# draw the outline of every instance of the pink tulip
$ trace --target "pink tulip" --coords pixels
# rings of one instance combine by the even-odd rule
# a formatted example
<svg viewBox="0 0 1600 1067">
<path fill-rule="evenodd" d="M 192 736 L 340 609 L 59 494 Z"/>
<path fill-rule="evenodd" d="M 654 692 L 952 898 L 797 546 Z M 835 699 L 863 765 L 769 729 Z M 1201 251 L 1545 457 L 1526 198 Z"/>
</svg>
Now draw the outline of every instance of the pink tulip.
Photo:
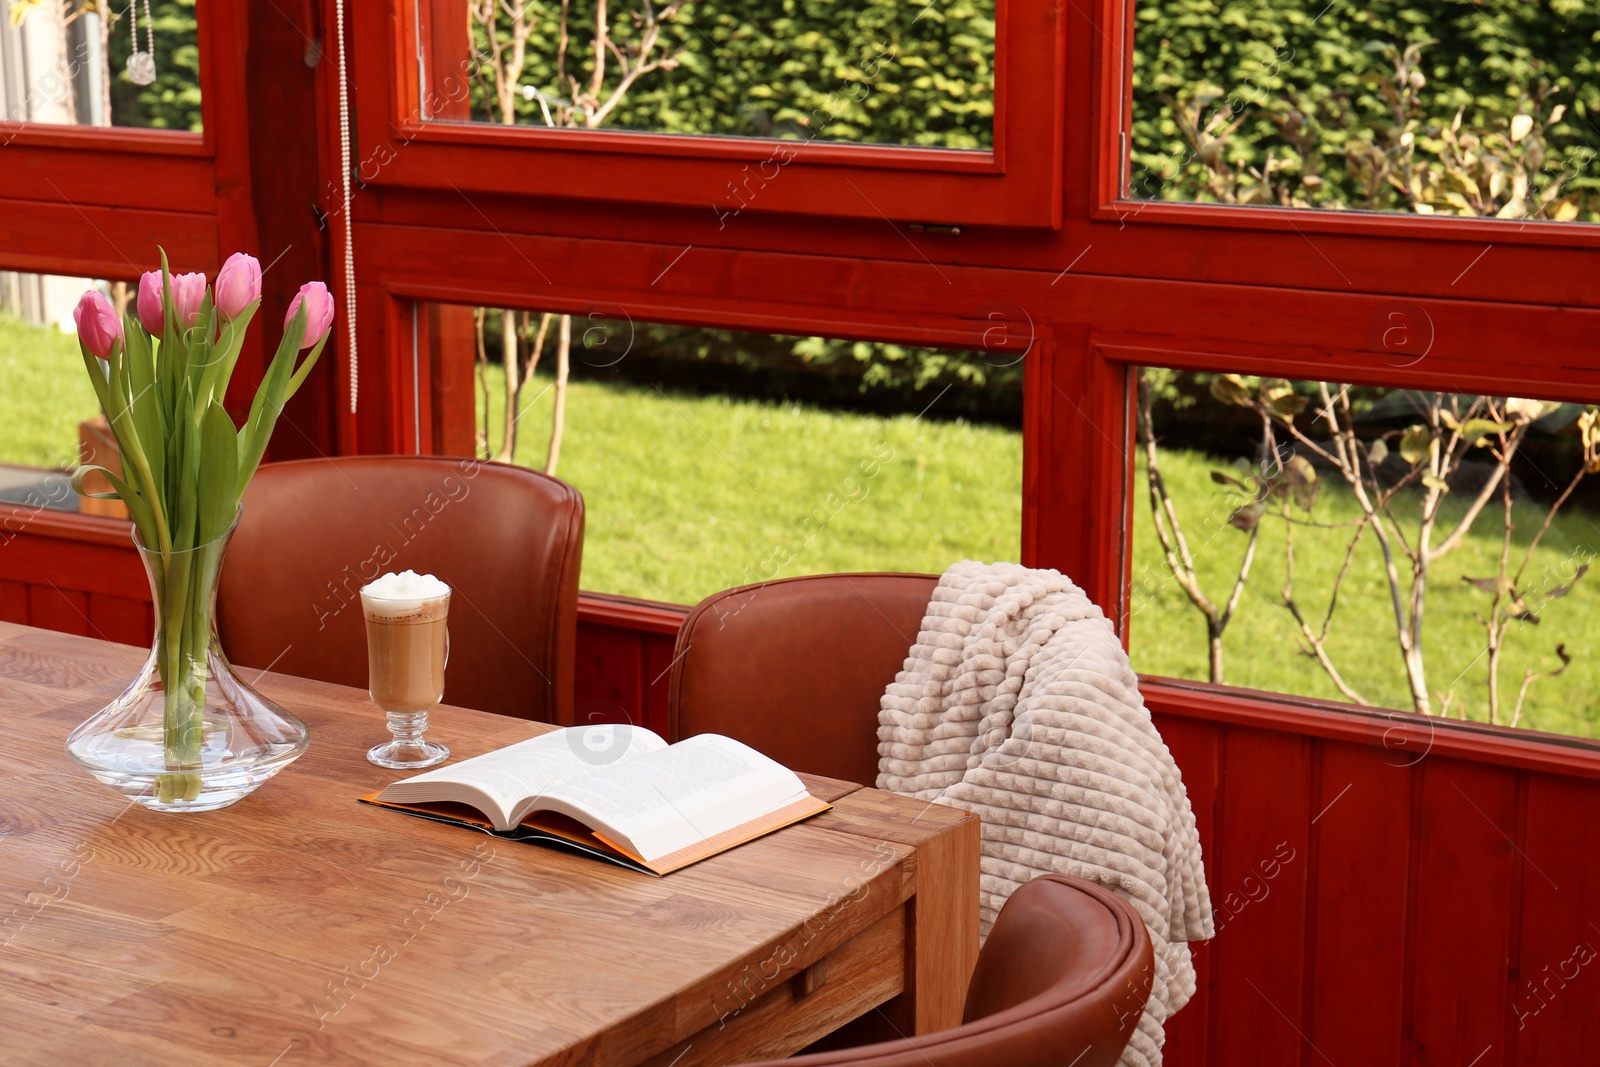
<svg viewBox="0 0 1600 1067">
<path fill-rule="evenodd" d="M 175 317 L 180 329 L 188 329 L 196 324 L 207 289 L 206 277 L 203 273 L 195 272 L 191 273 L 170 275 L 170 286 L 174 307 Z"/>
<path fill-rule="evenodd" d="M 123 327 L 109 300 L 97 290 L 88 290 L 81 298 L 74 311 L 74 318 L 80 340 L 87 351 L 102 359 L 108 359 L 116 348 L 122 344 L 124 339 Z"/>
<path fill-rule="evenodd" d="M 334 316 L 334 301 L 326 285 L 319 281 L 305 283 L 292 300 L 285 319 L 286 330 L 303 302 L 307 309 L 305 331 L 301 345 L 301 349 L 310 348 L 326 336 Z"/>
<path fill-rule="evenodd" d="M 248 305 L 261 296 L 261 266 L 256 258 L 239 251 L 230 256 L 217 275 L 214 290 L 214 304 L 222 318 L 232 320 L 242 314 Z"/>
<path fill-rule="evenodd" d="M 162 276 L 160 271 L 151 271 L 143 274 L 140 280 L 136 302 L 137 315 L 145 330 L 155 337 L 160 338 L 164 332 L 162 293 Z"/>
</svg>

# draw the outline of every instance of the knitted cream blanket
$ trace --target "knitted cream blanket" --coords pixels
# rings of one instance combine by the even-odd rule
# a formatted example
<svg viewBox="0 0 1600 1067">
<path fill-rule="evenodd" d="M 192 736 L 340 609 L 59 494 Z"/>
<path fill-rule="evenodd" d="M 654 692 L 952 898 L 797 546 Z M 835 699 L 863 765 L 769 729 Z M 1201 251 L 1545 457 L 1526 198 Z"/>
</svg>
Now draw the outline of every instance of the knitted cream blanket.
<svg viewBox="0 0 1600 1067">
<path fill-rule="evenodd" d="M 1187 942 L 1213 936 L 1212 914 L 1195 823 L 1179 770 L 1145 709 L 1126 655 L 1108 620 L 1074 583 L 1055 571 L 963 561 L 943 574 L 906 664 L 881 700 L 878 787 L 976 812 L 983 823 L 980 902 L 983 937 L 1012 891 L 1041 873 L 1059 872 L 1096 882 L 1129 900 L 1149 928 L 1157 961 L 1151 995 L 1121 1063 L 1133 1067 L 1160 1065 L 1164 1020 L 1192 997 L 1196 980 Z"/>
</svg>

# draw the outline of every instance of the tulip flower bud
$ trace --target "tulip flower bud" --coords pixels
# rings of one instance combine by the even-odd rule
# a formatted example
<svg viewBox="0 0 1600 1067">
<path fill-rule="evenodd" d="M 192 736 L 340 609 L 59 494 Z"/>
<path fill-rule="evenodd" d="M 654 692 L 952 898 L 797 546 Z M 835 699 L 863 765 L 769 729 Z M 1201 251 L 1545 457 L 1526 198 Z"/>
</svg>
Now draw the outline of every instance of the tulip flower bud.
<svg viewBox="0 0 1600 1067">
<path fill-rule="evenodd" d="M 140 279 L 136 303 L 137 316 L 144 327 L 153 337 L 160 338 L 164 332 L 162 293 L 162 276 L 160 271 L 151 271 L 143 274 Z"/>
<path fill-rule="evenodd" d="M 228 259 L 217 275 L 214 288 L 214 304 L 223 319 L 233 320 L 241 315 L 247 306 L 261 296 L 261 270 L 259 262 L 255 257 L 242 253 L 234 253 Z"/>
<path fill-rule="evenodd" d="M 124 336 L 122 324 L 109 300 L 97 290 L 88 290 L 81 298 L 74 311 L 74 318 L 80 340 L 87 351 L 101 359 L 108 359 L 123 342 Z"/>
<path fill-rule="evenodd" d="M 206 277 L 202 272 L 170 275 L 170 286 L 174 307 L 175 317 L 180 329 L 188 329 L 196 324 L 206 291 Z"/>
<path fill-rule="evenodd" d="M 285 320 L 286 330 L 303 302 L 307 309 L 305 331 L 301 345 L 301 349 L 310 348 L 326 336 L 334 316 L 334 300 L 323 281 L 305 283 L 291 302 Z"/>
</svg>

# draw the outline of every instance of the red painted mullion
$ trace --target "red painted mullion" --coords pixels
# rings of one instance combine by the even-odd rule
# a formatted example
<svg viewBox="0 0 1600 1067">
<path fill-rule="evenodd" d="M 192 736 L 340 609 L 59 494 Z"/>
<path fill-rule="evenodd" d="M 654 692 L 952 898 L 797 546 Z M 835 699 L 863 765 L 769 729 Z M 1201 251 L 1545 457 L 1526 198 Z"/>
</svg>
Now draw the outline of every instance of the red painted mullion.
<svg viewBox="0 0 1600 1067">
<path fill-rule="evenodd" d="M 1600 246 L 1600 225 L 1532 220 L 1523 222 L 1444 216 L 1426 216 L 1396 211 L 1343 211 L 1117 199 L 1098 208 L 1092 217 L 1102 221 L 1125 221 L 1140 227 L 1193 227 L 1216 231 L 1247 230 L 1275 232 L 1304 241 L 1306 233 L 1368 236 L 1408 242 L 1448 241 L 1592 249 Z"/>
</svg>

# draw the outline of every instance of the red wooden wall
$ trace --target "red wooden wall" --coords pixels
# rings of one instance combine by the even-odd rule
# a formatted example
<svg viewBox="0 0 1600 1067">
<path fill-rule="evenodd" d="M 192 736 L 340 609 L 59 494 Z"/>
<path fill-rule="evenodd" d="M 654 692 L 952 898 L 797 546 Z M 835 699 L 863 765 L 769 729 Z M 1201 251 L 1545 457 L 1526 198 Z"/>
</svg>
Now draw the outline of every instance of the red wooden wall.
<svg viewBox="0 0 1600 1067">
<path fill-rule="evenodd" d="M 129 523 L 116 520 L 18 509 L 0 521 L 0 620 L 137 645 L 149 645 L 153 632 L 149 586 L 129 537 Z"/>
</svg>

